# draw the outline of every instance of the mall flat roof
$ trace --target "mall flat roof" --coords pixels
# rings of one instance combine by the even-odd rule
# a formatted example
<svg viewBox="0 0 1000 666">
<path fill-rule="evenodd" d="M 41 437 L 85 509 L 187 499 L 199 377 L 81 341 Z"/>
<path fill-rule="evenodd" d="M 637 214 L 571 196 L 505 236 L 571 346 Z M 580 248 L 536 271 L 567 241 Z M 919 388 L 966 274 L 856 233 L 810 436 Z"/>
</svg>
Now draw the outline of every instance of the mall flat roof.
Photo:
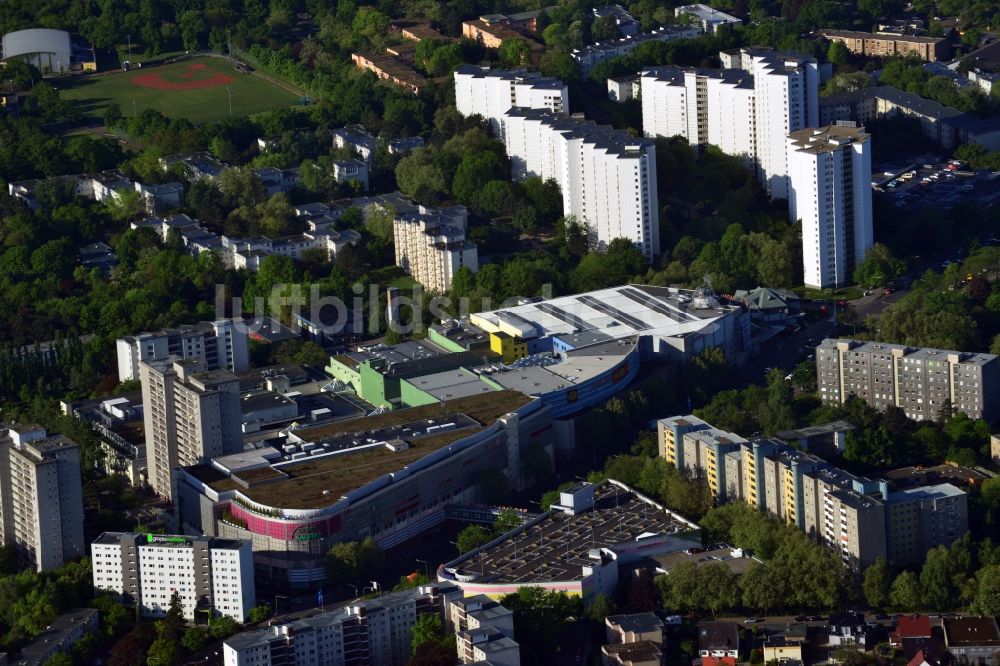
<svg viewBox="0 0 1000 666">
<path fill-rule="evenodd" d="M 447 400 L 493 392 L 498 390 L 474 373 L 464 368 L 458 368 L 453 370 L 411 378 L 404 381 L 440 400 Z"/>
<path fill-rule="evenodd" d="M 595 561 L 588 556 L 593 549 L 612 549 L 618 544 L 633 543 L 641 538 L 669 534 L 679 534 L 700 528 L 696 525 L 667 510 L 624 486 L 609 480 L 595 486 L 594 507 L 573 515 L 557 510 L 549 511 L 531 524 L 508 533 L 500 543 L 485 546 L 445 566 L 450 570 L 457 568 L 461 574 L 475 576 L 476 583 L 525 584 L 552 581 L 576 581 L 585 578 L 584 567 L 592 567 Z"/>
<path fill-rule="evenodd" d="M 507 369 L 489 375 L 490 379 L 507 389 L 516 390 L 529 395 L 538 395 L 560 390 L 583 383 L 605 372 L 622 361 L 623 357 L 632 351 L 636 342 L 634 337 L 606 342 L 566 353 L 563 360 L 549 364 L 535 365 L 523 367 L 511 366 Z"/>
<path fill-rule="evenodd" d="M 389 473 L 399 470 L 429 454 L 494 423 L 498 418 L 529 403 L 533 398 L 514 391 L 496 391 L 490 393 L 463 397 L 441 403 L 406 409 L 295 430 L 293 434 L 298 440 L 315 443 L 335 440 L 339 437 L 356 436 L 360 439 L 367 439 L 371 433 L 427 419 L 446 420 L 448 414 L 470 419 L 477 425 L 457 427 L 440 433 L 401 438 L 409 444 L 409 448 L 395 452 L 384 446 L 365 448 L 358 452 L 290 460 L 285 456 L 266 467 L 229 474 L 209 464 L 185 468 L 188 474 L 219 492 L 238 490 L 250 499 L 268 506 L 292 509 L 313 509 L 331 505 L 346 493 Z M 254 480 L 267 482 L 253 485 Z"/>
<path fill-rule="evenodd" d="M 723 305 L 711 295 L 698 291 L 640 285 L 624 285 L 587 293 L 560 297 L 470 315 L 470 322 L 488 332 L 504 331 L 524 338 L 575 335 L 588 331 L 597 331 L 614 340 L 641 334 L 652 334 L 662 336 L 683 336 L 700 331 L 717 319 L 734 310 L 734 306 Z"/>
</svg>

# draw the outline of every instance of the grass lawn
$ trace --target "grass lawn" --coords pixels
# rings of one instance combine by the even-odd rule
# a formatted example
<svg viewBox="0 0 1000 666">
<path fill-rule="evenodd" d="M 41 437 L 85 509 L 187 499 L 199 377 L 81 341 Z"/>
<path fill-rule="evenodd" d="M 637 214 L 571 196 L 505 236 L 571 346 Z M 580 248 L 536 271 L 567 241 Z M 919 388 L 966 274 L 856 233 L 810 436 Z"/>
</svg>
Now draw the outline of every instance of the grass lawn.
<svg viewBox="0 0 1000 666">
<path fill-rule="evenodd" d="M 214 57 L 199 57 L 167 65 L 68 79 L 58 82 L 61 98 L 78 103 L 84 115 L 100 117 L 105 107 L 116 102 L 126 117 L 150 107 L 174 118 L 185 118 L 195 122 L 218 120 L 229 115 L 228 87 L 231 92 L 233 116 L 244 116 L 294 105 L 299 96 L 252 74 L 239 73 L 230 61 Z"/>
</svg>

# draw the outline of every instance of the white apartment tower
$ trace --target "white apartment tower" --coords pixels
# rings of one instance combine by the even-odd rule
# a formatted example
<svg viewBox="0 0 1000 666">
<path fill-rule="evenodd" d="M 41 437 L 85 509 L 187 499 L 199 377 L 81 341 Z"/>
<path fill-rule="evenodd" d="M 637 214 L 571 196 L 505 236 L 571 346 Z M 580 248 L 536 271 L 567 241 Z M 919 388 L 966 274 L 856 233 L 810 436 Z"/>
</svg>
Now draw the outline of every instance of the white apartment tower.
<svg viewBox="0 0 1000 666">
<path fill-rule="evenodd" d="M 461 590 L 450 584 L 431 583 L 414 589 L 387 593 L 377 598 L 356 601 L 344 607 L 235 635 L 226 640 L 222 646 L 225 666 L 343 666 L 369 664 L 383 666 L 405 666 L 412 656 L 412 629 L 419 617 L 427 614 L 442 615 L 445 599 L 462 596 Z"/>
<path fill-rule="evenodd" d="M 758 168 L 758 177 L 772 198 L 788 198 L 788 169 L 786 162 L 786 138 L 791 132 L 818 125 L 818 99 L 819 69 L 815 59 L 768 52 L 752 55 L 752 68 L 750 72 L 754 78 L 755 100 L 756 156 Z"/>
<path fill-rule="evenodd" d="M 237 319 L 224 319 L 211 322 L 201 322 L 194 325 L 143 333 L 118 339 L 116 343 L 119 374 L 119 382 L 139 379 L 139 362 L 168 358 L 172 356 L 183 358 L 203 357 L 210 369 L 225 368 L 237 374 L 250 368 L 246 327 Z"/>
<path fill-rule="evenodd" d="M 493 134 L 502 139 L 501 116 L 512 107 L 544 109 L 558 115 L 567 115 L 569 107 L 568 87 L 561 80 L 541 76 L 535 72 L 494 70 L 486 69 L 472 65 L 462 65 L 454 73 L 457 110 L 464 116 L 479 114 L 489 121 Z"/>
<path fill-rule="evenodd" d="M 790 185 L 788 199 L 790 219 L 802 221 L 802 245 L 805 285 L 819 289 L 840 287 L 851 282 L 854 266 L 863 259 L 873 242 L 871 189 L 869 185 L 871 171 L 870 136 L 852 123 L 841 124 L 792 132 L 787 139 L 787 156 Z"/>
<path fill-rule="evenodd" d="M 755 95 L 752 77 L 745 71 L 736 69 L 720 70 L 697 69 L 665 66 L 642 70 L 640 78 L 644 133 L 648 138 L 682 136 L 692 145 L 712 144 L 727 154 L 742 156 L 748 164 L 752 164 L 756 151 L 756 135 Z"/>
<path fill-rule="evenodd" d="M 202 463 L 212 458 L 241 451 L 243 446 L 241 420 L 239 379 L 227 370 L 208 370 L 202 358 L 140 362 L 147 461 L 149 483 L 158 494 L 168 498 L 172 497 L 171 473 L 174 468 Z"/>
<path fill-rule="evenodd" d="M 64 563 L 85 553 L 83 527 L 82 484 L 79 447 L 75 442 L 61 435 L 47 435 L 46 430 L 38 426 L 0 425 L 0 544 L 13 547 L 20 560 L 40 571 L 55 569 Z"/>
<path fill-rule="evenodd" d="M 115 592 L 126 605 L 138 607 L 142 616 L 163 618 L 169 609 L 174 591 L 179 595 L 184 616 L 187 620 L 206 619 L 204 615 L 218 614 L 228 616 L 241 623 L 245 622 L 250 611 L 256 604 L 251 545 L 249 541 L 187 536 L 105 532 L 91 544 L 93 582 L 95 588 Z"/>
<path fill-rule="evenodd" d="M 571 117 L 564 118 L 542 110 L 511 108 L 502 118 L 503 133 L 514 179 L 520 180 L 532 176 L 555 180 L 561 187 L 564 215 L 573 215 L 588 228 L 601 250 L 616 238 L 628 238 L 650 259 L 659 254 L 659 228 L 655 146 L 648 140 L 634 138 L 624 132 Z"/>
<path fill-rule="evenodd" d="M 466 219 L 467 213 L 463 206 L 456 206 L 440 210 L 423 209 L 419 212 L 395 215 L 393 223 L 394 243 L 396 264 L 431 292 L 444 293 L 450 289 L 453 276 L 459 268 L 465 267 L 474 273 L 478 271 L 478 250 L 476 245 L 465 238 Z"/>
<path fill-rule="evenodd" d="M 723 59 L 731 68 L 719 70 L 667 67 L 647 68 L 640 75 L 644 134 L 649 138 L 681 135 L 692 145 L 714 145 L 727 154 L 743 157 L 747 163 L 755 165 L 758 178 L 773 198 L 786 198 L 788 194 L 785 139 L 790 132 L 818 124 L 818 98 L 819 68 L 814 59 L 762 50 L 748 50 L 738 58 Z"/>
</svg>

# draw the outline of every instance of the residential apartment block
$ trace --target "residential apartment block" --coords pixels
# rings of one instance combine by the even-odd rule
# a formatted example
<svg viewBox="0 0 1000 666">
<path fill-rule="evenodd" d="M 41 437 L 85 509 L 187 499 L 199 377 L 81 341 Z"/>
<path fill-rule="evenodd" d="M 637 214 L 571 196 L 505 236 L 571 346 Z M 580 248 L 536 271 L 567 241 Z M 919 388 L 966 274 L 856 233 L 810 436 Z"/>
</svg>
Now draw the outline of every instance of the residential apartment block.
<svg viewBox="0 0 1000 666">
<path fill-rule="evenodd" d="M 589 229 L 601 248 L 617 238 L 628 238 L 650 259 L 659 254 L 659 229 L 655 147 L 651 141 L 630 137 L 627 133 L 575 118 L 564 118 L 545 110 L 513 108 L 504 114 L 501 123 L 514 178 L 520 181 L 529 176 L 556 180 L 562 190 L 564 215 L 573 215 Z"/>
<path fill-rule="evenodd" d="M 472 65 L 462 65 L 454 72 L 456 105 L 459 112 L 466 116 L 477 114 L 488 120 L 493 134 L 502 139 L 501 117 L 512 107 L 545 109 L 557 115 L 567 115 L 569 108 L 569 95 L 567 86 L 557 79 L 541 76 L 535 72 L 495 70 L 486 69 Z"/>
<path fill-rule="evenodd" d="M 805 285 L 816 289 L 837 288 L 853 282 L 854 267 L 862 261 L 873 243 L 870 136 L 853 123 L 847 121 L 825 127 L 804 129 L 789 134 L 787 141 L 789 195 L 788 202 L 790 219 L 802 221 L 802 247 Z"/>
<path fill-rule="evenodd" d="M 0 425 L 0 543 L 13 548 L 20 562 L 41 571 L 53 570 L 71 559 L 84 555 L 82 479 L 79 447 L 75 442 L 61 435 L 48 435 L 45 429 L 38 426 Z"/>
<path fill-rule="evenodd" d="M 119 377 L 120 382 L 139 379 L 139 362 L 174 357 L 183 358 L 202 357 L 209 369 L 227 369 L 235 373 L 245 372 L 249 367 L 247 331 L 241 321 L 233 319 L 224 319 L 211 322 L 200 322 L 194 325 L 143 333 L 118 339 L 116 343 Z"/>
<path fill-rule="evenodd" d="M 675 13 L 675 17 L 688 16 L 701 25 L 702 29 L 705 33 L 716 33 L 725 26 L 733 26 L 741 24 L 742 20 L 738 18 L 727 14 L 704 4 L 699 3 L 674 8 Z"/>
<path fill-rule="evenodd" d="M 853 395 L 880 409 L 892 405 L 902 409 L 909 418 L 916 420 L 936 419 L 944 407 L 964 412 L 971 418 L 993 422 L 998 416 L 997 393 L 1000 388 L 1000 364 L 996 355 L 911 347 L 903 345 L 842 339 L 826 339 L 816 348 L 816 361 L 819 396 L 824 403 L 842 404 Z"/>
<path fill-rule="evenodd" d="M 458 596 L 446 599 L 445 608 L 445 627 L 455 633 L 459 663 L 468 664 L 487 662 L 500 666 L 520 666 L 520 649 L 518 643 L 513 640 L 514 632 L 513 613 L 488 596 L 480 594 L 467 597 Z"/>
<path fill-rule="evenodd" d="M 665 42 L 680 39 L 691 39 L 699 37 L 702 33 L 701 26 L 685 25 L 673 25 L 657 28 L 652 31 L 600 42 L 574 49 L 571 55 L 578 65 L 583 76 L 587 77 L 594 66 L 607 60 L 629 54 L 633 50 L 642 43 L 653 41 Z"/>
<path fill-rule="evenodd" d="M 33 642 L 20 649 L 19 655 L 8 661 L 6 654 L 0 654 L 0 666 L 43 666 L 51 662 L 56 663 L 54 657 L 58 654 L 72 655 L 74 645 L 83 638 L 100 631 L 99 612 L 93 608 L 78 608 L 57 616 Z"/>
<path fill-rule="evenodd" d="M 355 664 L 377 664 L 387 666 L 404 666 L 412 656 L 412 629 L 421 615 L 432 614 L 443 615 L 446 598 L 462 597 L 461 589 L 449 584 L 428 584 L 414 589 L 384 594 L 374 599 L 357 600 L 342 608 L 235 635 L 224 642 L 223 651 L 225 666 L 337 666 Z"/>
<path fill-rule="evenodd" d="M 880 85 L 855 91 L 835 94 L 821 98 L 820 103 L 821 124 L 828 124 L 840 120 L 853 120 L 864 123 L 874 119 L 887 118 L 902 115 L 919 121 L 923 136 L 949 150 L 962 143 L 978 144 L 989 150 L 1000 150 L 1000 122 L 995 118 L 978 118 L 973 115 L 888 85 Z"/>
<path fill-rule="evenodd" d="M 901 565 L 918 566 L 922 564 L 927 551 L 940 545 L 948 545 L 964 534 L 968 525 L 967 494 L 948 483 L 903 490 L 891 493 L 886 507 L 890 529 L 887 542 L 889 560 Z"/>
<path fill-rule="evenodd" d="M 756 154 L 756 135 L 755 94 L 752 75 L 740 69 L 713 70 L 664 66 L 642 70 L 640 79 L 644 134 L 650 138 L 682 135 L 692 145 L 714 145 L 727 154 L 741 157 L 751 167 Z"/>
<path fill-rule="evenodd" d="M 94 588 L 115 592 L 126 606 L 139 608 L 141 615 L 148 617 L 162 617 L 166 615 L 175 591 L 179 596 L 184 617 L 189 621 L 210 619 L 215 614 L 228 616 L 241 623 L 246 621 L 250 611 L 256 604 L 251 547 L 250 541 L 173 535 L 104 532 L 91 545 L 91 552 Z"/>
<path fill-rule="evenodd" d="M 926 61 L 948 60 L 950 50 L 947 38 L 941 38 L 896 34 L 885 34 L 840 30 L 819 30 L 818 34 L 829 41 L 843 43 L 851 53 L 862 55 L 880 57 L 915 55 Z"/>
<path fill-rule="evenodd" d="M 332 174 L 335 181 L 339 184 L 343 184 L 349 182 L 356 182 L 362 191 L 367 191 L 369 186 L 369 170 L 366 162 L 356 159 L 349 159 L 347 160 L 337 160 L 332 163 Z"/>
<path fill-rule="evenodd" d="M 474 273 L 478 271 L 478 250 L 476 245 L 466 239 L 467 211 L 463 206 L 454 206 L 443 210 L 423 209 L 419 212 L 398 214 L 393 219 L 394 244 L 396 265 L 412 276 L 429 291 L 439 293 L 447 292 L 450 288 L 452 279 L 459 268 L 465 267 Z"/>
<path fill-rule="evenodd" d="M 478 42 L 488 49 L 499 49 L 505 41 L 514 40 L 524 41 L 529 50 L 528 59 L 532 66 L 537 66 L 540 62 L 544 49 L 543 45 L 531 37 L 529 33 L 533 32 L 533 28 L 527 27 L 535 23 L 534 17 L 529 21 L 521 21 L 509 16 L 496 14 L 484 16 L 462 23 L 462 36 Z M 521 63 L 524 66 L 530 63 Z"/>
<path fill-rule="evenodd" d="M 240 402 L 239 379 L 228 370 L 209 370 L 202 358 L 140 361 L 140 379 L 142 387 L 148 480 L 153 489 L 162 496 L 172 498 L 172 470 L 178 467 L 200 464 L 212 458 L 241 451 L 243 447 Z"/>
<path fill-rule="evenodd" d="M 773 198 L 788 198 L 788 173 L 786 138 L 790 132 L 818 125 L 818 89 L 820 74 L 816 59 L 772 52 L 751 53 L 751 67 L 748 71 L 754 76 L 755 102 L 756 158 L 759 179 Z"/>
<path fill-rule="evenodd" d="M 659 666 L 662 662 L 665 639 L 663 622 L 654 613 L 644 612 L 624 615 L 614 615 L 605 617 L 606 644 L 602 646 L 603 663 L 633 666 Z"/>
<path fill-rule="evenodd" d="M 356 244 L 360 239 L 360 233 L 350 229 L 337 231 L 332 228 L 335 220 L 328 217 L 322 220 L 307 220 L 309 231 L 273 239 L 264 236 L 241 238 L 216 234 L 201 227 L 201 223 L 184 214 L 178 214 L 163 218 L 152 217 L 130 223 L 132 229 L 150 228 L 166 241 L 172 231 L 176 231 L 185 247 L 195 257 L 204 252 L 216 252 L 227 269 L 245 269 L 251 272 L 258 272 L 262 261 L 272 253 L 298 260 L 305 251 L 314 249 L 324 251 L 330 260 L 347 245 Z M 335 173 L 349 180 L 353 177 L 361 177 L 360 165 L 354 164 L 357 160 L 348 160 L 339 167 L 335 165 Z M 352 175 L 349 171 L 356 166 L 359 171 Z M 336 171 L 340 167 L 346 171 Z"/>
<path fill-rule="evenodd" d="M 814 59 L 759 49 L 743 49 L 723 59 L 728 69 L 716 70 L 669 67 L 650 68 L 642 72 L 643 133 L 649 137 L 681 135 L 692 145 L 715 145 L 728 154 L 740 156 L 755 167 L 760 180 L 773 198 L 788 198 L 786 138 L 790 132 L 818 125 L 818 101 L 819 67 Z"/>
<path fill-rule="evenodd" d="M 882 556 L 899 565 L 920 561 L 931 547 L 950 544 L 968 530 L 965 492 L 947 483 L 890 492 L 888 481 L 855 476 L 809 453 L 791 447 L 778 439 L 756 439 L 749 441 L 731 433 L 725 433 L 692 415 L 665 418 L 658 422 L 659 454 L 691 477 L 704 479 L 717 502 L 742 500 L 798 528 L 817 541 L 836 551 L 847 566 L 858 573 Z"/>
<path fill-rule="evenodd" d="M 367 131 L 362 125 L 350 125 L 331 130 L 332 145 L 336 148 L 349 148 L 360 159 L 370 165 L 374 160 L 378 139 Z"/>
</svg>

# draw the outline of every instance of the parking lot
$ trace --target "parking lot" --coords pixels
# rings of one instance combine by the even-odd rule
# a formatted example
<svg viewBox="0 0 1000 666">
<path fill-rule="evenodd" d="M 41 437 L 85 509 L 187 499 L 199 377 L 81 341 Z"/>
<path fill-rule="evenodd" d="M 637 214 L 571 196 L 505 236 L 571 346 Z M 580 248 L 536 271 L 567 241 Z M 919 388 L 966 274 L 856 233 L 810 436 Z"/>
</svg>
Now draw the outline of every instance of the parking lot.
<svg viewBox="0 0 1000 666">
<path fill-rule="evenodd" d="M 907 166 L 891 165 L 881 165 L 882 169 L 872 174 L 872 186 L 875 192 L 891 198 L 896 207 L 902 209 L 916 209 L 929 207 L 949 208 L 959 203 L 969 203 L 982 207 L 988 206 L 1000 196 L 1000 173 L 985 171 L 964 171 L 965 164 L 950 162 L 916 163 Z"/>
</svg>

